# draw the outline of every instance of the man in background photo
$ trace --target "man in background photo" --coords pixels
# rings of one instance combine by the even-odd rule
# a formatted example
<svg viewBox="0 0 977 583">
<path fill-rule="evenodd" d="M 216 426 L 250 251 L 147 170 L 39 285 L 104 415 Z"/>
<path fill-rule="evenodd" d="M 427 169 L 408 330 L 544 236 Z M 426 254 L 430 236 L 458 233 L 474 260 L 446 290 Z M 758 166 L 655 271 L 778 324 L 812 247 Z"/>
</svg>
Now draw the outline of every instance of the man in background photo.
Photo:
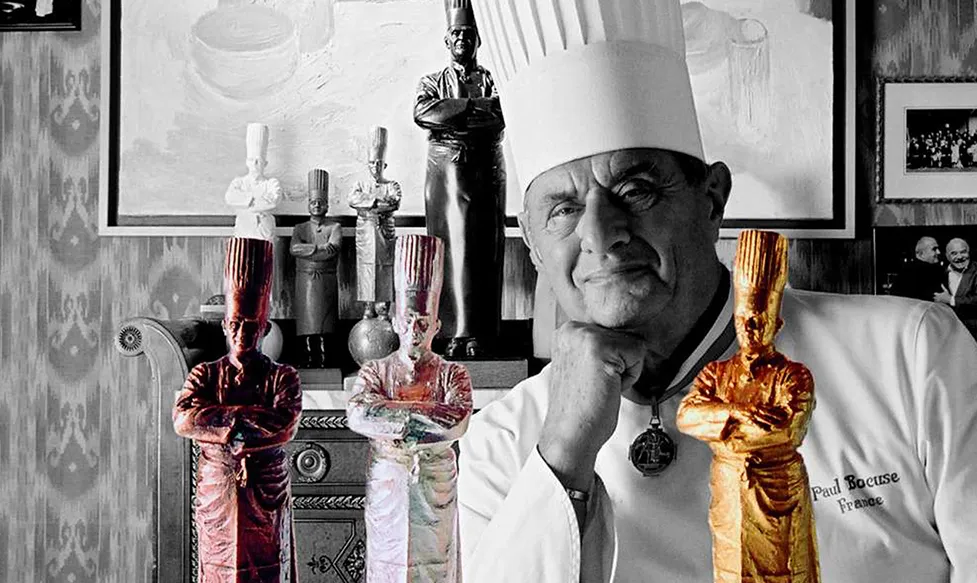
<svg viewBox="0 0 977 583">
<path fill-rule="evenodd" d="M 923 236 L 916 242 L 914 257 L 908 262 L 898 274 L 895 284 L 890 294 L 904 297 L 908 297 L 926 301 L 935 301 L 936 295 L 944 291 L 942 286 L 945 282 L 945 272 L 941 264 L 939 245 L 933 237 Z"/>
<path fill-rule="evenodd" d="M 954 238 L 947 243 L 946 254 L 949 264 L 946 273 L 946 284 L 935 297 L 937 301 L 951 306 L 957 315 L 971 333 L 977 335 L 977 264 L 971 261 L 969 254 L 969 245 L 964 239 Z"/>
</svg>

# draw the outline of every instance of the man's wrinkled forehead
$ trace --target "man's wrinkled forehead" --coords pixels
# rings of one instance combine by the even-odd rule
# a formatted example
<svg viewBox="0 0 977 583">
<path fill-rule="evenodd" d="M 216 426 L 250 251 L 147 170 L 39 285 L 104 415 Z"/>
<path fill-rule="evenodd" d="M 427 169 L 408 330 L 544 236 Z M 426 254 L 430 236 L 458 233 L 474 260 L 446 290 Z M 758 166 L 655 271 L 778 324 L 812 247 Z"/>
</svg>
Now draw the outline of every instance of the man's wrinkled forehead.
<svg viewBox="0 0 977 583">
<path fill-rule="evenodd" d="M 537 202 L 543 202 L 549 197 L 574 193 L 582 195 L 595 186 L 610 188 L 623 179 L 639 174 L 646 174 L 659 178 L 670 177 L 681 170 L 674 155 L 667 150 L 653 149 L 629 149 L 600 154 L 569 162 L 546 171 L 532 181 L 526 191 L 524 201 L 527 209 Z"/>
<path fill-rule="evenodd" d="M 947 253 L 969 251 L 969 245 L 965 241 L 959 240 L 953 240 L 948 243 L 947 248 Z"/>
</svg>

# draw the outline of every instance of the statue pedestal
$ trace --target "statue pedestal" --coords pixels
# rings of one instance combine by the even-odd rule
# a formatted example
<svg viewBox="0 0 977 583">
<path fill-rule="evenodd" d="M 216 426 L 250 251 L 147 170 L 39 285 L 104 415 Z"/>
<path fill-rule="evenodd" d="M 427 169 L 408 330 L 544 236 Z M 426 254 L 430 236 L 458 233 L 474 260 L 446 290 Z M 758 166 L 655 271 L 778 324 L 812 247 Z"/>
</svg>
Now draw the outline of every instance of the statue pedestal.
<svg viewBox="0 0 977 583">
<path fill-rule="evenodd" d="M 341 409 L 345 408 L 345 397 L 342 373 L 339 368 L 326 368 L 324 369 L 297 369 L 301 380 L 302 388 L 302 403 L 304 411 Z"/>
<path fill-rule="evenodd" d="M 497 359 L 484 359 L 472 360 L 454 359 L 450 361 L 465 366 L 471 375 L 473 387 L 477 389 L 510 389 L 529 376 L 528 359 L 499 358 Z"/>
<path fill-rule="evenodd" d="M 343 376 L 340 368 L 299 368 L 298 370 L 302 385 L 303 391 L 308 390 L 343 390 Z"/>
</svg>

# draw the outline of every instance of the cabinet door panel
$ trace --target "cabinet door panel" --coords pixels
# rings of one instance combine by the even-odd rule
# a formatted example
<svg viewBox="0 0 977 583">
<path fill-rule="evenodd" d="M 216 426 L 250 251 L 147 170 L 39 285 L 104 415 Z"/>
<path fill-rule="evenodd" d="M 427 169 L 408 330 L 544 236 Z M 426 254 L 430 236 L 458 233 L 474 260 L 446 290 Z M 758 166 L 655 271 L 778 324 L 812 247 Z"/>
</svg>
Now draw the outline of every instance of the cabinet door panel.
<svg viewBox="0 0 977 583">
<path fill-rule="evenodd" d="M 303 583 L 357 583 L 365 581 L 365 529 L 361 510 L 349 511 L 308 512 L 296 511 L 294 522 L 299 580 Z"/>
</svg>

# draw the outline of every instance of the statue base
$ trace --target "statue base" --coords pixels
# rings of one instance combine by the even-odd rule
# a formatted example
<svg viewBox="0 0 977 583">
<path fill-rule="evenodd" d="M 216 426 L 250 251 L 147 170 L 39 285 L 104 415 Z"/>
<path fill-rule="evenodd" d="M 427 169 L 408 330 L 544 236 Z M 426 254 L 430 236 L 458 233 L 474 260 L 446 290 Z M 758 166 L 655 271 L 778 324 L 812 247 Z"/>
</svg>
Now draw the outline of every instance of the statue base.
<svg viewBox="0 0 977 583">
<path fill-rule="evenodd" d="M 465 366 L 468 370 L 472 380 L 473 387 L 477 389 L 510 389 L 529 376 L 529 365 L 527 359 L 504 358 L 469 360 L 459 359 L 451 359 L 452 362 Z"/>
<path fill-rule="evenodd" d="M 343 390 L 343 376 L 340 368 L 299 368 L 298 371 L 303 391 L 320 390 Z"/>
</svg>

